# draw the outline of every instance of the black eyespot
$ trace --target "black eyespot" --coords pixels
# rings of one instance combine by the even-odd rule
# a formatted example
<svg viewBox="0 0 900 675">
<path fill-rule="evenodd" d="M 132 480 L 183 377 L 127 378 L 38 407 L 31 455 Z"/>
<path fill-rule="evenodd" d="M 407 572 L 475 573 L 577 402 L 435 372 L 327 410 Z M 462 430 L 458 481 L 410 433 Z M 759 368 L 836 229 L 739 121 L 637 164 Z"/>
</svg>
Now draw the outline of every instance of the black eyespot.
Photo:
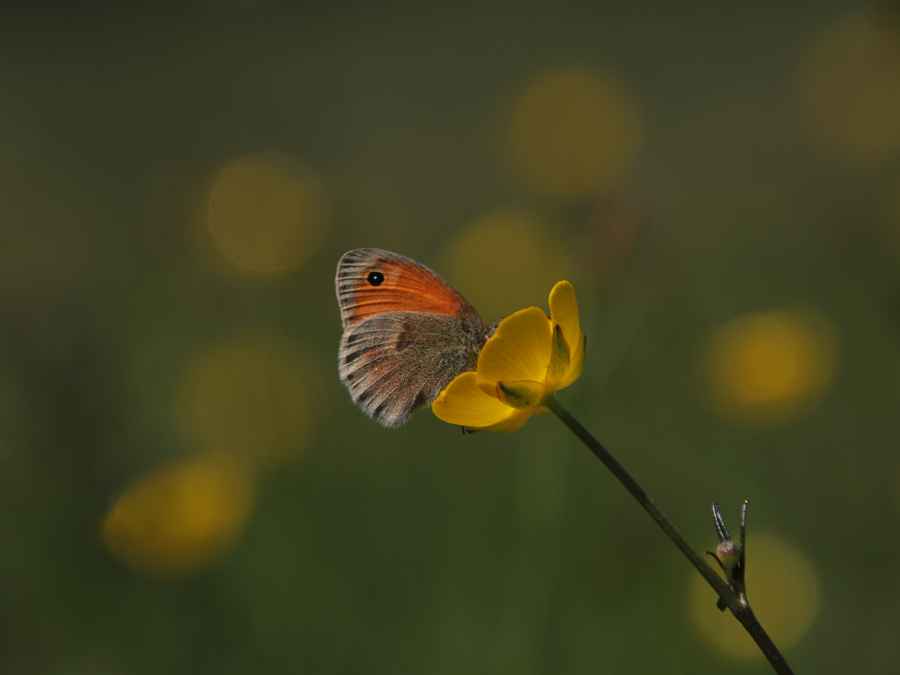
<svg viewBox="0 0 900 675">
<path fill-rule="evenodd" d="M 369 284 L 376 287 L 381 285 L 385 279 L 384 274 L 378 271 L 373 271 L 367 276 L 367 280 Z"/>
</svg>

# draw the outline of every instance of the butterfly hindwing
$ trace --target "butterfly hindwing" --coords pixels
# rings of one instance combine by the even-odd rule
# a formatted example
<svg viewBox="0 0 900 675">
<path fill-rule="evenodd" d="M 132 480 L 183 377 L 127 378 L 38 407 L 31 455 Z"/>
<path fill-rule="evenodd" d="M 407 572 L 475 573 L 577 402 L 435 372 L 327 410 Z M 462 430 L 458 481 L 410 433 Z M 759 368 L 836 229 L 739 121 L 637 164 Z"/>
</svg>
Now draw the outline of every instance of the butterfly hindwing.
<svg viewBox="0 0 900 675">
<path fill-rule="evenodd" d="M 356 403 L 368 414 L 388 426 L 397 426 L 406 422 L 411 413 L 419 407 L 430 405 L 441 391 L 459 374 L 475 368 L 476 363 L 467 345 L 453 338 L 460 333 L 460 320 L 454 317 L 416 313 L 397 313 L 372 317 L 345 332 L 340 344 L 339 367 L 341 378 Z"/>
</svg>

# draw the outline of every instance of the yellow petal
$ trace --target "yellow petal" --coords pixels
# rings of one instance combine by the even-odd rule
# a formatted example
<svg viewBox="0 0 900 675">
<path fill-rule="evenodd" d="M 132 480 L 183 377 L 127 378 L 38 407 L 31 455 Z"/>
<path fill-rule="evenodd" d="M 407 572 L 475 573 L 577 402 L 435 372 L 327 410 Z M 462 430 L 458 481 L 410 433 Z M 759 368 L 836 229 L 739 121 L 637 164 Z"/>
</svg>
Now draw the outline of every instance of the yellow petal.
<svg viewBox="0 0 900 675">
<path fill-rule="evenodd" d="M 581 334 L 579 314 L 574 288 L 569 281 L 560 281 L 552 289 L 549 300 L 552 322 L 561 326 L 565 338 L 573 352 L 578 339 Z"/>
<path fill-rule="evenodd" d="M 449 423 L 469 427 L 487 427 L 499 423 L 518 412 L 497 399 L 486 394 L 478 387 L 476 372 L 467 372 L 455 378 L 433 403 L 432 410 L 439 419 Z"/>
<path fill-rule="evenodd" d="M 516 430 L 520 428 L 535 414 L 534 409 L 529 408 L 518 410 L 511 408 L 507 408 L 513 413 L 504 419 L 492 425 L 470 428 L 469 431 L 488 431 L 496 433 L 508 433 Z M 549 412 L 545 408 L 542 412 Z"/>
<path fill-rule="evenodd" d="M 583 371 L 586 351 L 586 338 L 582 333 L 574 349 L 573 349 L 567 374 L 556 388 L 558 390 L 566 387 L 576 380 Z"/>
<path fill-rule="evenodd" d="M 569 374 L 571 358 L 568 344 L 564 336 L 561 328 L 559 324 L 554 324 L 553 329 L 552 355 L 550 365 L 548 369 L 547 379 L 545 384 L 548 391 L 554 391 L 560 388 L 560 384 Z"/>
<path fill-rule="evenodd" d="M 478 364 L 478 376 L 480 382 L 513 381 L 525 381 L 544 382 L 551 356 L 551 332 L 550 323 L 542 310 L 532 307 L 515 313 L 501 322 L 495 334 L 486 344 L 482 350 Z"/>
<path fill-rule="evenodd" d="M 537 382 L 529 381 L 506 382 L 500 381 L 497 388 L 501 401 L 507 405 L 517 409 L 522 409 L 536 406 L 542 400 L 544 392 L 544 388 L 542 384 Z"/>
<path fill-rule="evenodd" d="M 550 305 L 552 321 L 560 326 L 564 336 L 569 346 L 570 360 L 568 371 L 559 383 L 555 389 L 562 389 L 576 380 L 583 370 L 585 354 L 585 339 L 580 327 L 580 321 L 576 297 L 572 284 L 567 281 L 561 281 L 555 285 L 551 292 L 549 301 Z"/>
</svg>

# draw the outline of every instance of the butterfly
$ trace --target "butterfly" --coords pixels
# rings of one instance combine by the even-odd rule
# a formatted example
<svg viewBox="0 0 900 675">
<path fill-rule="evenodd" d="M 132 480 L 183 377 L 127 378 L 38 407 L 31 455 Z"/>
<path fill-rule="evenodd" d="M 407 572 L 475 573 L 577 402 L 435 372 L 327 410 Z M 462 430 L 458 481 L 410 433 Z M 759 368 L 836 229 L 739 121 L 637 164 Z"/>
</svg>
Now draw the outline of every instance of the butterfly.
<svg viewBox="0 0 900 675">
<path fill-rule="evenodd" d="M 387 428 L 402 425 L 417 408 L 431 405 L 443 389 L 459 374 L 475 370 L 481 349 L 498 325 L 485 323 L 477 311 L 457 290 L 431 269 L 405 256 L 375 248 L 361 248 L 344 253 L 337 265 L 336 290 L 344 330 L 339 349 L 339 374 L 356 405 Z"/>
</svg>

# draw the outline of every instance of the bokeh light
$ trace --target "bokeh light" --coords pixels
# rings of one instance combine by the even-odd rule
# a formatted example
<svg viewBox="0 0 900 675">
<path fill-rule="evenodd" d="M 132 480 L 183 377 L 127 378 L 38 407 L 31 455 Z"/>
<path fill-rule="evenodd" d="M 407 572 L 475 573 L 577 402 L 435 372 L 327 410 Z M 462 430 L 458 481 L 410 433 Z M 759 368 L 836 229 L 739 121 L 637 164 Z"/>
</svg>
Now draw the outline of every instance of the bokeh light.
<svg viewBox="0 0 900 675">
<path fill-rule="evenodd" d="M 298 454 L 310 440 L 313 422 L 320 416 L 310 408 L 315 405 L 316 370 L 302 352 L 277 335 L 258 334 L 223 341 L 207 348 L 186 369 L 177 399 L 178 417 L 188 443 L 195 447 L 220 447 L 237 454 L 244 461 L 266 465 L 283 461 Z"/>
<path fill-rule="evenodd" d="M 195 572 L 211 564 L 229 549 L 242 532 L 255 504 L 254 474 L 225 453 L 212 453 L 205 456 L 193 458 L 159 468 L 137 479 L 117 500 L 102 524 L 103 539 L 113 556 L 129 570 L 157 577 L 177 577 Z"/>
<path fill-rule="evenodd" d="M 538 220 L 526 212 L 513 210 L 500 210 L 483 216 L 470 224 L 449 244 L 444 254 L 440 273 L 467 296 L 486 321 L 493 321 L 520 309 L 534 305 L 543 306 L 554 283 L 562 279 L 570 279 L 573 271 L 560 241 L 552 237 Z"/>
<path fill-rule="evenodd" d="M 214 241 L 223 255 L 243 270 L 261 273 L 272 273 L 300 266 L 315 252 L 326 225 L 326 202 L 322 183 L 297 161 L 287 156 L 273 153 L 264 153 L 238 159 L 224 168 L 216 180 L 210 197 L 209 228 Z"/>
<path fill-rule="evenodd" d="M 819 586 L 816 571 L 805 555 L 789 542 L 767 533 L 748 534 L 747 547 L 747 573 L 746 584 L 748 598 L 758 619 L 774 642 L 783 650 L 797 643 L 810 627 L 818 610 Z M 740 658 L 763 658 L 757 645 L 729 611 L 721 612 L 716 607 L 716 595 L 703 578 L 696 574 L 691 577 L 689 596 L 689 611 L 696 626 L 703 637 L 725 655 Z"/>
<path fill-rule="evenodd" d="M 642 146 L 644 132 L 640 108 L 629 88 L 614 75 L 598 69 L 573 67 L 543 72 L 526 84 L 516 98 L 509 123 L 510 156 L 515 167 L 529 186 L 540 194 L 565 198 L 574 198 L 600 194 L 624 179 L 635 166 Z"/>
<path fill-rule="evenodd" d="M 728 321 L 716 330 L 709 342 L 706 355 L 706 365 L 713 405 L 721 412 L 732 418 L 748 422 L 768 423 L 787 419 L 823 391 L 832 380 L 837 358 L 837 342 L 834 329 L 825 317 L 810 307 L 795 307 L 786 309 L 745 315 Z"/>
<path fill-rule="evenodd" d="M 826 29 L 812 42 L 802 60 L 798 72 L 798 107 L 801 125 L 812 141 L 825 154 L 841 161 L 872 161 L 894 156 L 900 149 L 900 21 L 897 14 L 891 11 L 870 9 L 844 18 Z"/>
</svg>

